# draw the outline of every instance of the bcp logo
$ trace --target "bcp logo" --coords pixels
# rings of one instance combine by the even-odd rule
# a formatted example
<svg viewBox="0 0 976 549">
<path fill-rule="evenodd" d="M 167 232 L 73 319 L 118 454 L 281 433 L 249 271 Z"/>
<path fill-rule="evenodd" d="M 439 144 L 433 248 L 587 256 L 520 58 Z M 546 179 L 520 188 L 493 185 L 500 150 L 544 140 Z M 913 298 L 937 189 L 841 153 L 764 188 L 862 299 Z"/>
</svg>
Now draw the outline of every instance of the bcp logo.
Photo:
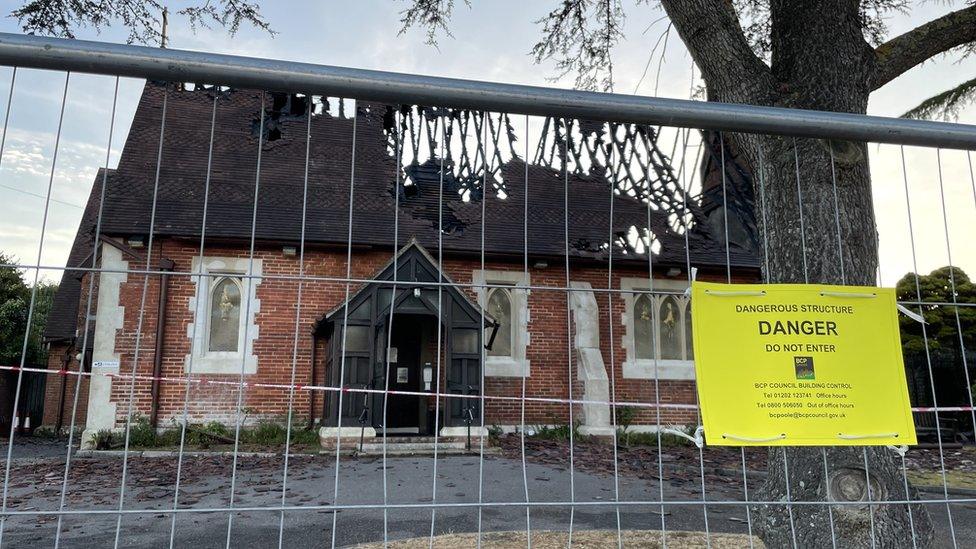
<svg viewBox="0 0 976 549">
<path fill-rule="evenodd" d="M 794 361 L 795 375 L 797 380 L 811 380 L 815 379 L 814 362 L 813 357 L 803 356 L 794 356 Z"/>
</svg>

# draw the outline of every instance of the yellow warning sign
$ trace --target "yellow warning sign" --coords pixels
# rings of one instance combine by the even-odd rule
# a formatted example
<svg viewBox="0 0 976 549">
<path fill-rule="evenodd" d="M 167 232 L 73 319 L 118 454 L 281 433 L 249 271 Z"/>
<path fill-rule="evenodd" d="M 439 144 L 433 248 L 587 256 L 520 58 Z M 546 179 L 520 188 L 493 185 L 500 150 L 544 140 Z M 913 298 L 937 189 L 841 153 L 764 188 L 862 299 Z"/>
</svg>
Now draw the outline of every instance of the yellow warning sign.
<svg viewBox="0 0 976 549">
<path fill-rule="evenodd" d="M 889 445 L 916 444 L 916 439 L 903 363 L 894 290 L 886 288 L 817 285 L 734 285 L 696 282 L 692 286 L 693 339 L 698 393 L 708 445 L 793 446 L 818 445 Z"/>
</svg>

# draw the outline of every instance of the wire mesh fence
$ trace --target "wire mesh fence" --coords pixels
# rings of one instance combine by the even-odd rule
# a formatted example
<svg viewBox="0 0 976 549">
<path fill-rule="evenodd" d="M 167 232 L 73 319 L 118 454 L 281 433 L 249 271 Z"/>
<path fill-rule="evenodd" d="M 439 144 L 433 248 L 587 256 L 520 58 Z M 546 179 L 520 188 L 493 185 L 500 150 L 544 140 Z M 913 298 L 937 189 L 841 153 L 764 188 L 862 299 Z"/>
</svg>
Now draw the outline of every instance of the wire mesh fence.
<svg viewBox="0 0 976 549">
<path fill-rule="evenodd" d="M 500 110 L 490 87 L 445 81 L 441 94 L 415 82 L 391 102 L 366 75 L 359 95 L 340 85 L 304 89 L 296 84 L 309 66 L 277 63 L 280 84 L 258 86 L 253 73 L 195 67 L 197 82 L 173 81 L 132 61 L 182 54 L 121 47 L 115 64 L 101 65 L 93 47 L 54 42 L 63 61 L 39 56 L 10 63 L 0 168 L 15 173 L 25 160 L 6 144 L 11 114 L 34 111 L 17 86 L 37 68 L 59 69 L 54 141 L 34 197 L 42 199 L 32 255 L 3 265 L 31 281 L 19 362 L 1 366 L 17 411 L 26 378 L 47 375 L 42 422 L 66 436 L 50 447 L 25 443 L 25 417 L 11 414 L 4 467 L 0 545 L 347 545 L 421 538 L 420 544 L 758 545 L 831 546 L 966 546 L 973 541 L 973 407 L 970 369 L 976 295 L 961 266 L 973 262 L 967 240 L 976 194 L 971 152 L 937 148 L 973 148 L 972 127 L 795 113 L 762 127 L 752 111 L 687 127 L 663 126 L 625 108 L 593 121 L 595 99 L 570 95 L 555 103 Z M 691 339 L 690 281 L 892 284 L 884 259 L 909 274 L 898 283 L 904 346 L 920 446 L 906 449 L 733 450 L 702 445 Z M 73 202 L 56 188 L 66 114 L 105 127 L 101 163 L 82 166 L 89 190 L 65 266 L 51 259 L 52 209 Z M 79 85 L 85 103 L 67 113 L 80 58 L 111 93 L 94 98 Z M 32 333 L 38 289 L 45 278 L 61 280 L 42 334 Z M 870 138 L 887 164 L 875 173 L 872 201 L 867 146 L 842 140 Z M 41 334 L 49 347 L 47 365 L 27 365 L 27 346 Z M 918 275 L 936 247 L 948 268 Z M 449 90 L 484 91 L 483 109 Z M 132 103 L 131 120 L 119 120 L 119 92 Z M 703 122 L 712 106 L 685 107 Z"/>
</svg>

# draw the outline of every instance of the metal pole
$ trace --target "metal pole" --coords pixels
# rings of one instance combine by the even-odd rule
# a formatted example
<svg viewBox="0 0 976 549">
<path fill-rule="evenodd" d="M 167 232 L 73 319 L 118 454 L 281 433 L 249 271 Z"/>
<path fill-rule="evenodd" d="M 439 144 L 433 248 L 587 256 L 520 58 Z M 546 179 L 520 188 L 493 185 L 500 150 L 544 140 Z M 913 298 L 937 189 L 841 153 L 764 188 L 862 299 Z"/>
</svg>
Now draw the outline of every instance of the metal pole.
<svg viewBox="0 0 976 549">
<path fill-rule="evenodd" d="M 533 115 L 753 133 L 976 150 L 976 126 L 829 112 L 634 96 L 444 78 L 189 51 L 0 33 L 0 64 L 15 66 L 183 82 L 216 83 L 235 87 L 320 94 L 396 104 L 420 104 Z"/>
</svg>

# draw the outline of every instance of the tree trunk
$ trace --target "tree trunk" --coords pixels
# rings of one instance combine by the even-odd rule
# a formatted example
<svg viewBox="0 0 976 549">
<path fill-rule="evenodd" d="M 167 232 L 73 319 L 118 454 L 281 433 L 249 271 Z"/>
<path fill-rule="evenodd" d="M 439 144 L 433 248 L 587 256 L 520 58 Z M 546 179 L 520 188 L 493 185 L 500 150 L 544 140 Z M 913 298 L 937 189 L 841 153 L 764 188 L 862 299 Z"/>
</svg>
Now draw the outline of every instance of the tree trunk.
<svg viewBox="0 0 976 549">
<path fill-rule="evenodd" d="M 740 142 L 756 173 L 757 215 L 765 236 L 769 282 L 844 283 L 854 285 L 875 285 L 878 252 L 866 148 L 865 144 L 833 143 L 833 172 L 828 142 L 806 139 L 792 139 L 764 137 L 731 139 Z M 853 548 L 910 546 L 913 535 L 923 548 L 931 539 L 932 527 L 922 505 L 868 505 L 868 500 L 907 500 L 904 475 L 897 453 L 883 447 L 831 447 L 827 448 L 774 448 L 769 451 L 767 480 L 754 496 L 761 501 L 787 501 L 787 489 L 790 501 L 862 501 L 863 505 L 812 506 L 800 505 L 755 506 L 753 510 L 757 532 L 769 547 L 802 547 L 835 547 Z M 918 499 L 914 489 L 909 489 L 912 498 Z"/>
<path fill-rule="evenodd" d="M 861 113 L 865 113 L 877 56 L 863 38 L 858 0 L 824 0 L 817 2 L 770 0 L 772 64 L 769 68 L 754 56 L 746 43 L 731 3 L 723 0 L 661 0 L 664 7 L 700 69 L 711 101 Z M 760 247 L 767 281 L 775 283 L 801 282 L 861 285 L 875 285 L 878 262 L 878 246 L 866 144 L 739 134 L 726 134 L 726 141 L 747 160 L 755 177 L 756 215 L 761 237 Z M 864 505 L 769 505 L 753 507 L 756 530 L 768 547 L 905 547 L 915 537 L 920 547 L 928 544 L 933 529 L 921 505 L 869 505 L 867 500 L 906 499 L 906 485 L 897 455 L 887 448 L 833 447 L 825 448 L 771 448 L 767 481 L 749 496 L 768 501 L 798 501 L 864 501 Z"/>
</svg>

